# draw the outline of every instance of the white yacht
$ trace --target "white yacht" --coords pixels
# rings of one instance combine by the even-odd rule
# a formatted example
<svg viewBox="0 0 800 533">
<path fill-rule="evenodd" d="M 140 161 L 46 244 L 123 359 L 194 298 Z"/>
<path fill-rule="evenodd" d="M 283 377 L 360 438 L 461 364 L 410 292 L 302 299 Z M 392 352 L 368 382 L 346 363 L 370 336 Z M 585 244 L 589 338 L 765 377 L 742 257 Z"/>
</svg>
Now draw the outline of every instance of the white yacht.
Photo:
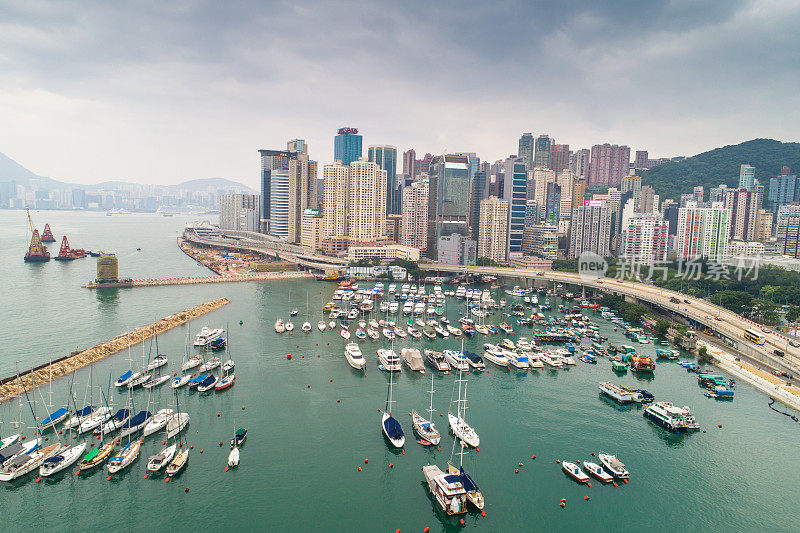
<svg viewBox="0 0 800 533">
<path fill-rule="evenodd" d="M 467 512 L 467 494 L 460 477 L 455 475 L 445 474 L 437 465 L 424 465 L 422 469 L 425 480 L 432 495 L 445 513 L 448 515 L 462 514 Z"/>
<path fill-rule="evenodd" d="M 453 368 L 457 370 L 468 371 L 469 367 L 468 361 L 465 355 L 461 351 L 453 350 L 444 350 L 442 353 L 445 359 L 451 366 Z"/>
<path fill-rule="evenodd" d="M 522 351 L 517 351 L 505 350 L 504 353 L 509 362 L 509 366 L 512 366 L 518 369 L 527 369 L 530 365 L 528 356 Z"/>
<path fill-rule="evenodd" d="M 221 337 L 225 330 L 218 328 L 213 328 L 203 327 L 200 332 L 196 334 L 196 338 L 194 342 L 194 347 L 204 347 L 216 339 Z"/>
<path fill-rule="evenodd" d="M 348 363 L 355 369 L 359 370 L 363 370 L 366 366 L 366 362 L 363 356 L 359 346 L 355 343 L 348 343 L 345 348 L 345 356 Z"/>
<path fill-rule="evenodd" d="M 643 415 L 656 423 L 669 430 L 675 432 L 685 432 L 691 430 L 698 430 L 700 427 L 691 411 L 690 407 L 678 407 L 669 402 L 654 402 L 645 409 Z"/>
<path fill-rule="evenodd" d="M 492 344 L 488 343 L 484 345 L 484 350 L 483 357 L 490 362 L 499 366 L 506 367 L 510 364 L 503 350 Z"/>
<path fill-rule="evenodd" d="M 390 372 L 401 370 L 401 360 L 394 350 L 390 349 L 378 349 L 377 353 L 381 369 Z"/>
</svg>

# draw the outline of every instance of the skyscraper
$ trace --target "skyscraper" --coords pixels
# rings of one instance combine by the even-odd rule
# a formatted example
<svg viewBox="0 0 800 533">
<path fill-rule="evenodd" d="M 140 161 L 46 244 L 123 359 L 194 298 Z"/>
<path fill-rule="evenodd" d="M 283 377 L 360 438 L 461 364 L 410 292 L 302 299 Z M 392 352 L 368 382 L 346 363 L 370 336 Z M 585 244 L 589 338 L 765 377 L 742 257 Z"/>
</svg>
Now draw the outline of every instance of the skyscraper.
<svg viewBox="0 0 800 533">
<path fill-rule="evenodd" d="M 303 212 L 308 209 L 316 209 L 318 204 L 317 195 L 317 162 L 309 159 L 308 146 L 303 140 L 296 139 L 288 142 L 288 149 L 296 153 L 296 157 L 289 160 L 289 180 L 288 233 L 287 237 L 290 242 L 297 243 L 301 242 L 302 218 Z"/>
<path fill-rule="evenodd" d="M 471 231 L 471 236 L 473 240 L 478 241 L 480 232 L 479 222 L 480 214 L 480 202 L 488 196 L 486 173 L 484 170 L 480 170 L 472 177 L 471 192 L 470 219 L 469 223 Z"/>
<path fill-rule="evenodd" d="M 528 199 L 536 201 L 539 206 L 539 214 L 537 223 L 544 217 L 546 206 L 546 198 L 547 184 L 556 182 L 557 175 L 555 171 L 545 168 L 539 167 L 535 167 L 532 174 L 532 187 L 529 187 L 528 194 Z"/>
<path fill-rule="evenodd" d="M 629 175 L 630 159 L 630 147 L 624 146 L 612 145 L 607 143 L 602 145 L 593 145 L 591 152 L 591 160 L 589 170 L 588 188 L 594 190 L 604 189 L 613 186 L 619 186 L 623 176 Z"/>
<path fill-rule="evenodd" d="M 777 239 L 778 253 L 796 258 L 800 258 L 800 205 L 795 204 L 779 206 L 777 214 L 775 232 Z"/>
<path fill-rule="evenodd" d="M 270 214 L 268 234 L 274 236 L 288 239 L 289 233 L 289 213 L 290 191 L 290 177 L 288 169 L 276 169 L 271 172 L 269 200 L 269 210 Z"/>
<path fill-rule="evenodd" d="M 334 160 L 343 162 L 341 163 L 347 166 L 354 161 L 356 161 L 362 156 L 362 136 L 358 134 L 358 128 L 345 127 L 339 128 L 334 140 Z"/>
<path fill-rule="evenodd" d="M 270 223 L 272 215 L 271 208 L 273 204 L 271 199 L 272 185 L 272 173 L 275 171 L 284 171 L 288 174 L 289 166 L 289 160 L 296 157 L 296 152 L 285 150 L 259 150 L 261 165 L 261 200 L 260 231 L 263 233 L 270 233 Z M 286 207 L 288 213 L 288 204 Z"/>
<path fill-rule="evenodd" d="M 220 229 L 257 232 L 260 226 L 260 220 L 261 200 L 259 195 L 243 194 L 223 194 L 219 196 L 219 225 Z"/>
<path fill-rule="evenodd" d="M 570 159 L 571 161 L 570 169 L 575 177 L 578 178 L 588 179 L 589 175 L 589 170 L 591 157 L 589 149 L 581 149 L 575 152 L 574 152 Z"/>
<path fill-rule="evenodd" d="M 323 170 L 324 206 L 323 214 L 324 218 L 323 237 L 348 237 L 348 231 L 349 191 L 348 184 L 350 167 L 343 165 L 337 161 L 330 165 L 325 165 Z"/>
<path fill-rule="evenodd" d="M 557 226 L 559 221 L 559 217 L 561 198 L 561 186 L 554 182 L 549 182 L 546 187 L 545 210 L 545 224 L 550 225 Z"/>
<path fill-rule="evenodd" d="M 372 145 L 368 147 L 368 160 L 377 164 L 380 169 L 386 171 L 386 198 L 387 202 L 386 209 L 386 214 L 400 214 L 400 208 L 401 200 L 396 177 L 397 175 L 397 148 L 393 146 L 380 146 Z"/>
<path fill-rule="evenodd" d="M 499 263 L 504 263 L 507 259 L 507 234 L 509 214 L 509 202 L 495 197 L 490 197 L 480 201 L 480 227 L 477 254 L 478 258 L 485 257 Z"/>
<path fill-rule="evenodd" d="M 431 157 L 429 173 L 428 220 L 428 230 L 426 255 L 429 259 L 438 260 L 438 246 L 440 238 L 454 234 L 469 236 L 470 195 L 469 162 L 468 157 L 449 154 Z"/>
<path fill-rule="evenodd" d="M 427 179 L 423 179 L 412 183 L 411 185 L 403 188 L 402 239 L 402 244 L 408 246 L 422 250 L 425 250 L 427 246 L 427 233 L 428 201 L 429 185 Z"/>
<path fill-rule="evenodd" d="M 775 213 L 780 206 L 789 204 L 800 201 L 800 181 L 795 175 L 784 174 L 770 179 L 767 206 Z M 789 167 L 784 167 L 787 171 Z"/>
<path fill-rule="evenodd" d="M 534 156 L 533 167 L 550 168 L 550 152 L 553 141 L 547 134 L 538 136 L 535 142 L 535 152 Z"/>
<path fill-rule="evenodd" d="M 527 169 L 521 158 L 507 158 L 505 163 L 503 199 L 509 201 L 508 218 L 507 258 L 520 257 L 523 252 L 523 242 L 527 200 Z"/>
<path fill-rule="evenodd" d="M 362 158 L 351 163 L 348 182 L 349 194 L 349 207 L 348 214 L 349 238 L 358 241 L 370 241 L 386 237 L 386 206 L 387 186 L 386 171 L 381 169 L 377 163 Z"/>
<path fill-rule="evenodd" d="M 519 140 L 518 147 L 518 156 L 522 159 L 528 170 L 533 169 L 534 151 L 534 139 L 532 133 L 523 133 Z"/>
<path fill-rule="evenodd" d="M 740 164 L 740 170 L 739 183 L 738 187 L 747 189 L 748 191 L 754 189 L 755 181 L 755 167 L 748 164 Z"/>
<path fill-rule="evenodd" d="M 756 232 L 758 220 L 758 213 L 761 208 L 760 201 L 760 197 L 757 190 L 749 190 L 743 187 L 738 189 L 727 189 L 724 201 L 724 207 L 730 211 L 730 238 L 746 241 L 751 241 L 756 240 Z"/>
<path fill-rule="evenodd" d="M 584 201 L 582 205 L 573 206 L 573 210 L 570 228 L 568 258 L 578 258 L 583 252 L 592 252 L 604 257 L 610 253 L 611 215 L 606 201 Z"/>
<path fill-rule="evenodd" d="M 414 149 L 410 149 L 403 153 L 403 174 L 412 178 L 416 177 L 417 173 L 417 166 L 416 153 Z"/>
<path fill-rule="evenodd" d="M 557 172 L 569 169 L 570 154 L 569 145 L 567 144 L 552 144 L 549 156 L 549 168 Z"/>
<path fill-rule="evenodd" d="M 631 261 L 646 265 L 650 265 L 664 261 L 666 257 L 669 223 L 658 214 L 648 213 L 639 213 L 631 217 L 623 231 L 623 236 L 620 255 Z"/>
</svg>

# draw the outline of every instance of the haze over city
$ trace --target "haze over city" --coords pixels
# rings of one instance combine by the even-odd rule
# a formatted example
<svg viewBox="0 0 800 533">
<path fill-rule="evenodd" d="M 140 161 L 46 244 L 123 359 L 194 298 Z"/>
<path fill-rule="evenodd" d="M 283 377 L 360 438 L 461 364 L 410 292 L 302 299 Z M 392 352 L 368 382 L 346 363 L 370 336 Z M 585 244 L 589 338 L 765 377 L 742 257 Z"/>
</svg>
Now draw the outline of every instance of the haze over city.
<svg viewBox="0 0 800 533">
<path fill-rule="evenodd" d="M 39 174 L 70 182 L 90 184 L 112 179 L 168 184 L 196 178 L 225 177 L 259 188 L 258 148 L 280 148 L 291 138 L 305 138 L 313 158 L 325 164 L 333 160 L 333 137 L 340 126 L 358 126 L 366 144 L 389 144 L 419 152 L 471 151 L 490 161 L 514 153 L 520 133 L 546 134 L 577 149 L 608 141 L 647 151 L 654 157 L 689 155 L 755 137 L 797 140 L 799 127 L 796 59 L 798 3 L 785 1 L 697 2 L 524 2 L 425 4 L 383 2 L 308 4 L 238 2 L 233 4 L 133 2 L 118 4 L 99 2 L 24 3 L 1 1 L 0 6 L 0 151 Z"/>
</svg>

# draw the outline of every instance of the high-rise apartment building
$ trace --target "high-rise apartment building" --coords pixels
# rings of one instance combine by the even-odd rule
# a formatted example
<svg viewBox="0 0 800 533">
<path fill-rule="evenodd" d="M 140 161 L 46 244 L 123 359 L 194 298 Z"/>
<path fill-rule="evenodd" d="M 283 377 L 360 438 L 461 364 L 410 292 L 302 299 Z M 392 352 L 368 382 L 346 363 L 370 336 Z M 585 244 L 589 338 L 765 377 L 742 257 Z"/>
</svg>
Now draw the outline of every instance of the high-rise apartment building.
<svg viewBox="0 0 800 533">
<path fill-rule="evenodd" d="M 385 145 L 380 146 L 372 145 L 368 147 L 368 160 L 377 164 L 380 169 L 385 171 L 387 180 L 386 187 L 386 198 L 387 202 L 386 209 L 386 214 L 400 214 L 400 208 L 401 200 L 396 177 L 397 175 L 397 147 Z"/>
<path fill-rule="evenodd" d="M 466 156 L 459 156 L 452 154 L 435 156 L 430 160 L 428 209 L 428 230 L 426 256 L 433 260 L 439 260 L 438 247 L 440 238 L 454 234 L 469 236 L 470 196 L 471 186 L 469 177 L 470 173 L 469 160 Z"/>
<path fill-rule="evenodd" d="M 777 249 L 778 253 L 795 258 L 800 258 L 800 205 L 796 204 L 779 206 L 776 219 L 775 234 L 777 238 Z"/>
<path fill-rule="evenodd" d="M 648 169 L 648 159 L 649 155 L 647 150 L 640 150 L 635 152 L 634 167 L 636 169 Z"/>
<path fill-rule="evenodd" d="M 532 188 L 529 184 L 528 197 L 529 200 L 534 200 L 538 203 L 540 211 L 537 222 L 543 218 L 545 214 L 546 204 L 546 193 L 548 183 L 555 183 L 557 176 L 556 171 L 541 167 L 534 167 L 532 174 Z"/>
<path fill-rule="evenodd" d="M 508 224 L 507 255 L 508 259 L 521 256 L 523 252 L 523 242 L 526 212 L 527 196 L 528 173 L 525 165 L 521 158 L 508 158 L 505 162 L 503 199 L 509 201 L 508 218 Z"/>
<path fill-rule="evenodd" d="M 638 203 L 635 201 L 636 211 L 640 213 L 653 213 L 658 211 L 658 196 L 654 191 L 653 187 L 646 185 L 641 187 Z"/>
<path fill-rule="evenodd" d="M 403 188 L 402 240 L 401 244 L 421 250 L 427 249 L 428 213 L 428 198 L 429 188 L 428 179 L 418 181 L 414 182 L 409 186 Z"/>
<path fill-rule="evenodd" d="M 544 220 L 545 224 L 550 225 L 558 226 L 561 201 L 561 186 L 554 182 L 549 182 L 546 187 L 545 198 L 545 215 Z"/>
<path fill-rule="evenodd" d="M 717 187 L 713 187 L 709 189 L 709 199 L 708 201 L 709 205 L 715 202 L 725 202 L 725 197 L 729 188 L 726 184 L 721 184 Z"/>
<path fill-rule="evenodd" d="M 570 155 L 571 153 L 568 144 L 552 144 L 550 149 L 549 158 L 549 168 L 556 172 L 560 172 L 569 169 Z"/>
<path fill-rule="evenodd" d="M 523 133 L 519 140 L 518 147 L 518 157 L 520 157 L 528 170 L 533 169 L 534 151 L 534 139 L 532 133 Z"/>
<path fill-rule="evenodd" d="M 780 206 L 790 204 L 796 202 L 800 202 L 800 181 L 796 175 L 783 174 L 781 176 L 770 178 L 767 202 L 767 207 L 776 213 Z M 790 167 L 784 167 L 788 173 Z"/>
<path fill-rule="evenodd" d="M 296 158 L 297 154 L 296 152 L 285 150 L 259 150 L 261 173 L 260 177 L 261 189 L 261 210 L 260 231 L 263 233 L 270 233 L 270 227 L 272 201 L 271 197 L 272 185 L 272 173 L 275 171 L 283 171 L 288 173 L 290 159 Z"/>
<path fill-rule="evenodd" d="M 762 208 L 758 210 L 755 236 L 755 240 L 761 242 L 765 242 L 772 236 L 773 224 L 773 219 L 774 215 L 773 212 Z"/>
<path fill-rule="evenodd" d="M 535 142 L 535 149 L 533 167 L 549 168 L 550 162 L 550 152 L 553 141 L 548 135 L 540 135 Z"/>
<path fill-rule="evenodd" d="M 558 229 L 553 225 L 535 224 L 530 227 L 531 241 L 531 248 L 530 252 L 534 255 L 545 259 L 554 260 L 558 258 Z"/>
<path fill-rule="evenodd" d="M 394 243 L 401 244 L 402 238 L 402 215 L 396 214 L 386 214 L 386 237 L 389 241 L 393 241 Z"/>
<path fill-rule="evenodd" d="M 609 253 L 611 229 L 611 214 L 606 201 L 585 201 L 580 205 L 574 205 L 570 227 L 568 258 L 578 257 L 583 252 L 588 251 L 606 257 Z"/>
<path fill-rule="evenodd" d="M 324 210 L 323 208 L 324 223 L 323 237 L 336 237 L 343 238 L 348 236 L 348 217 L 350 196 L 349 191 L 349 177 L 350 167 L 343 165 L 340 161 L 336 161 L 332 164 L 323 167 Z"/>
<path fill-rule="evenodd" d="M 242 194 L 223 194 L 219 196 L 219 228 L 225 230 L 232 230 L 258 232 L 260 228 L 260 222 L 261 200 L 260 195 Z"/>
<path fill-rule="evenodd" d="M 574 152 L 570 159 L 571 163 L 570 168 L 576 179 L 588 179 L 589 175 L 589 170 L 591 158 L 591 154 L 589 149 L 581 149 L 575 152 Z"/>
<path fill-rule="evenodd" d="M 744 188 L 748 190 L 753 190 L 755 185 L 755 167 L 748 164 L 740 164 L 740 170 L 739 183 L 738 188 Z"/>
<path fill-rule="evenodd" d="M 559 220 L 568 220 L 571 218 L 571 214 L 573 199 L 573 187 L 574 181 L 572 172 L 568 170 L 563 170 L 557 174 L 556 181 L 560 188 L 561 203 L 559 210 Z"/>
<path fill-rule="evenodd" d="M 357 161 L 353 161 L 350 166 L 348 185 L 349 191 L 348 230 L 349 238 L 356 241 L 368 241 L 386 238 L 386 204 L 387 186 L 386 171 L 381 169 L 377 163 L 369 161 L 365 158 L 361 158 Z"/>
<path fill-rule="evenodd" d="M 573 184 L 572 195 L 572 206 L 583 205 L 585 197 L 586 191 L 586 179 L 582 178 L 576 178 Z"/>
<path fill-rule="evenodd" d="M 629 175 L 630 159 L 630 148 L 626 146 L 621 146 L 608 144 L 598 145 L 593 146 L 591 152 L 591 160 L 589 170 L 588 188 L 594 190 L 604 189 L 613 186 L 619 186 L 623 177 Z"/>
<path fill-rule="evenodd" d="M 358 134 L 358 129 L 349 127 L 338 128 L 337 134 L 334 138 L 334 161 L 341 161 L 343 165 L 348 166 L 354 161 L 357 161 L 362 155 L 362 136 Z"/>
<path fill-rule="evenodd" d="M 270 216 L 268 234 L 274 236 L 288 239 L 289 235 L 289 220 L 290 190 L 291 190 L 289 169 L 272 170 L 270 179 L 269 208 Z"/>
<path fill-rule="evenodd" d="M 709 207 L 699 207 L 696 202 L 689 202 L 687 206 L 679 208 L 675 250 L 679 260 L 693 260 L 702 258 L 718 262 L 722 262 L 726 256 L 730 235 L 730 219 L 731 211 L 725 208 L 723 203 L 714 203 Z"/>
<path fill-rule="evenodd" d="M 312 252 L 320 250 L 324 231 L 324 218 L 318 209 L 309 208 L 304 210 L 301 217 L 301 235 L 300 244 Z"/>
<path fill-rule="evenodd" d="M 758 219 L 758 213 L 761 208 L 760 201 L 760 196 L 757 190 L 749 190 L 743 187 L 738 189 L 728 189 L 725 196 L 724 207 L 730 210 L 730 238 L 745 241 L 752 241 L 756 240 L 756 231 Z"/>
<path fill-rule="evenodd" d="M 457 232 L 447 236 L 441 236 L 437 244 L 438 262 L 443 264 L 471 266 L 475 265 L 477 253 L 477 243 L 473 240 Z"/>
<path fill-rule="evenodd" d="M 623 233 L 620 255 L 630 261 L 645 265 L 651 265 L 662 262 L 666 259 L 668 236 L 668 222 L 659 215 L 651 213 L 639 213 L 633 215 L 628 221 Z"/>
<path fill-rule="evenodd" d="M 477 257 L 485 257 L 499 263 L 505 263 L 507 259 L 507 236 L 509 216 L 509 202 L 495 197 L 490 197 L 480 201 L 480 225 L 477 253 Z"/>
</svg>

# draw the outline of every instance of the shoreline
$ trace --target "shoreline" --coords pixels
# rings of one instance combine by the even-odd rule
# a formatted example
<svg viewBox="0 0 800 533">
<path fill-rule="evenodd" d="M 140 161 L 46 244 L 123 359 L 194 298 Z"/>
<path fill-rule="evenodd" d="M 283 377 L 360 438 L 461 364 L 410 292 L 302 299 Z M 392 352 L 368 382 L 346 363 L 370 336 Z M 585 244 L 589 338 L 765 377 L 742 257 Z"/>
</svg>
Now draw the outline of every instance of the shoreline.
<svg viewBox="0 0 800 533">
<path fill-rule="evenodd" d="M 216 310 L 230 303 L 230 299 L 222 297 L 173 314 L 163 318 L 157 322 L 143 326 L 117 336 L 109 340 L 68 356 L 63 357 L 56 362 L 44 364 L 24 372 L 20 372 L 19 376 L 13 375 L 3 380 L 0 386 L 0 403 L 16 398 L 19 394 L 56 379 L 141 342 L 153 336 L 158 333 L 162 333 L 188 322 L 190 320 Z"/>
</svg>

